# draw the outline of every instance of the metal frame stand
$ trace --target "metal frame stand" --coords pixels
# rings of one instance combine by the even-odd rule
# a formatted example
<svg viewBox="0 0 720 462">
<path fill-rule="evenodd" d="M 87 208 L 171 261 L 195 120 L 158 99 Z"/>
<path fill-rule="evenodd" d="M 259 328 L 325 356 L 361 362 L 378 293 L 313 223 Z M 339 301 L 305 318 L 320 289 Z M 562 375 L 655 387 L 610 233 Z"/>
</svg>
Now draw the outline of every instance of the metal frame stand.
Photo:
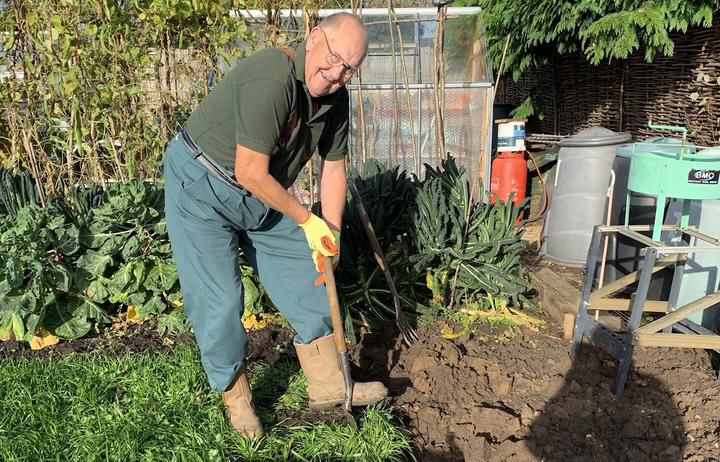
<svg viewBox="0 0 720 462">
<path fill-rule="evenodd" d="M 720 302 L 720 290 L 675 310 L 688 253 L 720 252 L 720 240 L 701 233 L 695 229 L 668 225 L 662 227 L 662 231 L 672 231 L 678 236 L 686 235 L 710 244 L 710 248 L 679 244 L 670 246 L 642 235 L 638 231 L 650 231 L 653 227 L 645 225 L 627 226 L 595 226 L 588 252 L 585 275 L 575 329 L 571 354 L 576 359 L 584 337 L 588 337 L 592 344 L 605 350 L 618 361 L 618 370 L 612 386 L 612 392 L 617 395 L 623 394 L 635 346 L 670 348 L 675 347 L 711 349 L 720 352 L 720 336 L 687 319 L 689 315 L 710 307 Z M 603 236 L 609 233 L 621 234 L 647 246 L 640 252 L 643 257 L 640 269 L 598 289 L 592 290 L 597 265 L 600 260 L 600 243 Z M 653 274 L 674 264 L 674 273 L 668 301 L 647 300 L 647 294 Z M 618 312 L 631 311 L 625 332 L 614 332 L 590 314 L 588 310 L 602 310 Z M 637 289 L 630 299 L 614 298 L 610 296 L 637 282 Z M 661 317 L 641 326 L 643 313 L 665 313 Z"/>
</svg>

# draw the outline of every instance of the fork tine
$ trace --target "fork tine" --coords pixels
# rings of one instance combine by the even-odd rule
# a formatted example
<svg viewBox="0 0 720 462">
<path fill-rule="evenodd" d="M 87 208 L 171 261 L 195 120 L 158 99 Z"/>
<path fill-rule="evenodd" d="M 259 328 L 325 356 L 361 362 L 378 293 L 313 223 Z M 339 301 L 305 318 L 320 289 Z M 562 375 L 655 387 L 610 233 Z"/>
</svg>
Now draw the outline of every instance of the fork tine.
<svg viewBox="0 0 720 462">
<path fill-rule="evenodd" d="M 401 311 L 399 311 L 399 307 L 396 307 L 396 323 L 406 344 L 409 346 L 418 341 L 419 341 L 419 337 L 415 331 L 409 323 L 407 319 Z"/>
</svg>

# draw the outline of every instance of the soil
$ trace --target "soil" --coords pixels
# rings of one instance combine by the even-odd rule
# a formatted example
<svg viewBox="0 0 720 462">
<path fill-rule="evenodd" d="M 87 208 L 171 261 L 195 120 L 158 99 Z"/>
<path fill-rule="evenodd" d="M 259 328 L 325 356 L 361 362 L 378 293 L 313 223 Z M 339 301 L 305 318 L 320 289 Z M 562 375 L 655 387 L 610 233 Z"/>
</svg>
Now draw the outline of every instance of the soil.
<svg viewBox="0 0 720 462">
<path fill-rule="evenodd" d="M 570 346 L 556 326 L 546 330 L 492 328 L 480 324 L 466 335 L 451 340 L 440 337 L 441 321 L 434 325 L 417 329 L 421 340 L 410 347 L 403 344 L 394 328 L 367 335 L 351 351 L 355 379 L 383 380 L 390 388 L 390 402 L 415 442 L 418 461 L 699 461 L 720 461 L 720 383 L 715 379 L 710 356 L 703 350 L 675 349 L 665 353 L 657 349 L 636 349 L 635 363 L 622 397 L 611 395 L 610 388 L 617 367 L 608 355 L 585 344 L 579 360 L 572 362 L 569 355 Z M 27 346 L 13 342 L 0 342 L 0 362 L 23 354 L 41 357 L 106 348 L 119 352 L 167 349 L 178 343 L 193 341 L 191 334 L 169 340 L 156 335 L 153 325 L 130 326 L 123 335 L 107 335 L 67 342 L 39 351 L 29 350 Z M 275 326 L 250 333 L 250 357 L 270 365 L 292 350 L 290 332 Z M 310 413 L 307 409 L 299 414 L 276 416 L 278 424 L 301 420 L 345 422 L 342 412 Z"/>
<path fill-rule="evenodd" d="M 64 340 L 57 344 L 40 350 L 32 350 L 27 342 L 7 341 L 0 341 L 0 364 L 6 360 L 19 357 L 48 358 L 53 356 L 102 350 L 115 352 L 119 355 L 128 352 L 163 351 L 177 345 L 195 341 L 192 333 L 178 336 L 159 336 L 156 330 L 157 324 L 152 320 L 139 324 L 126 324 L 119 330 L 111 330 L 99 335 L 92 335 L 73 340 Z M 259 360 L 268 364 L 274 364 L 281 356 L 283 351 L 275 346 L 291 343 L 292 335 L 288 330 L 271 324 L 266 329 L 249 332 L 249 348 L 248 357 L 254 360 Z"/>
<path fill-rule="evenodd" d="M 709 355 L 701 350 L 675 349 L 665 353 L 655 349 L 636 350 L 634 366 L 623 395 L 618 398 L 609 392 L 616 370 L 615 362 L 604 352 L 585 344 L 578 361 L 573 362 L 569 356 L 570 344 L 562 339 L 560 329 L 542 332 L 525 329 L 491 328 L 484 326 L 460 338 L 450 340 L 440 337 L 441 324 L 419 329 L 420 342 L 408 348 L 391 331 L 366 336 L 354 352 L 355 361 L 360 365 L 356 374 L 385 381 L 389 386 L 394 405 L 420 448 L 420 461 L 720 461 L 720 383 L 715 379 Z"/>
</svg>

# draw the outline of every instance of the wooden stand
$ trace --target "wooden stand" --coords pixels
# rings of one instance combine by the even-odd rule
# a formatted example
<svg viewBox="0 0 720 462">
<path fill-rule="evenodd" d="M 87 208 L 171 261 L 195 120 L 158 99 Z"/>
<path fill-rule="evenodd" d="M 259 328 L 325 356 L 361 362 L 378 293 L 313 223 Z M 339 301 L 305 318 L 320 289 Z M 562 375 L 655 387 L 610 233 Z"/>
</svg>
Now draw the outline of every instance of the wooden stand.
<svg viewBox="0 0 720 462">
<path fill-rule="evenodd" d="M 661 230 L 674 232 L 676 237 L 686 235 L 713 245 L 709 247 L 682 245 L 669 246 L 642 235 L 637 231 L 649 231 L 651 226 L 595 226 L 588 254 L 586 272 L 582 290 L 573 341 L 572 356 L 576 357 L 584 337 L 588 337 L 593 344 L 606 350 L 620 362 L 612 390 L 617 396 L 623 392 L 635 346 L 654 347 L 678 347 L 720 350 L 720 336 L 686 319 L 690 315 L 720 303 L 720 290 L 677 309 L 676 306 L 687 254 L 720 251 L 720 240 L 703 234 L 692 228 L 683 228 L 675 226 L 663 226 Z M 608 233 L 620 233 L 644 245 L 641 268 L 636 271 L 593 291 L 592 287 L 600 252 L 601 237 Z M 675 267 L 668 301 L 650 301 L 646 299 L 651 278 L 653 274 L 671 265 Z M 588 314 L 589 310 L 631 311 L 626 332 L 615 332 Z M 637 287 L 633 296 L 629 299 L 610 298 L 615 294 L 635 283 Z M 641 326 L 643 313 L 667 313 L 653 321 Z"/>
</svg>

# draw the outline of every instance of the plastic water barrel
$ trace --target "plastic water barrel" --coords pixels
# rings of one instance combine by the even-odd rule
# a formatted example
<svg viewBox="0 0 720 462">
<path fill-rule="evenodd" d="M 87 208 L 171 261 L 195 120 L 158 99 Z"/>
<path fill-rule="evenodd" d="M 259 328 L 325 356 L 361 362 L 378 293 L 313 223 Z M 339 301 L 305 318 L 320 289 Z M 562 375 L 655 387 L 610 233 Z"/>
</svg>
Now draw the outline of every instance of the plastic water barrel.
<svg viewBox="0 0 720 462">
<path fill-rule="evenodd" d="M 608 187 L 610 182 L 611 170 L 617 147 L 630 141 L 631 135 L 627 133 L 617 133 L 602 127 L 591 127 L 563 140 L 561 144 L 553 187 L 553 195 L 548 210 L 543 231 L 541 253 L 547 259 L 564 265 L 580 267 L 585 265 L 593 227 L 604 222 L 605 218 Z"/>
</svg>

